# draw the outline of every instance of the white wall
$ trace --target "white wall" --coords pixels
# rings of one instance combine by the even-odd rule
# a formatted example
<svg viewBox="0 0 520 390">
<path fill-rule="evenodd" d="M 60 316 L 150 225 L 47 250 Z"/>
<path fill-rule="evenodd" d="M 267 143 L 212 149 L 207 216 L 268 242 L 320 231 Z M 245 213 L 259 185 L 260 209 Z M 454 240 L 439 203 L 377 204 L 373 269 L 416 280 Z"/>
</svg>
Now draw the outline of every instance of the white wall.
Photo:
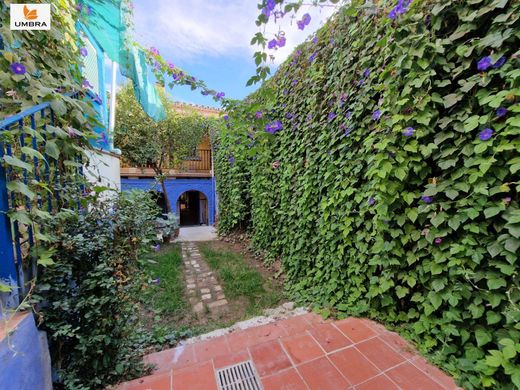
<svg viewBox="0 0 520 390">
<path fill-rule="evenodd" d="M 85 168 L 85 174 L 88 180 L 94 185 L 106 186 L 119 191 L 121 190 L 120 169 L 120 156 L 114 153 L 103 152 L 98 150 L 93 151 L 88 151 L 87 156 L 89 159 L 89 164 Z"/>
</svg>

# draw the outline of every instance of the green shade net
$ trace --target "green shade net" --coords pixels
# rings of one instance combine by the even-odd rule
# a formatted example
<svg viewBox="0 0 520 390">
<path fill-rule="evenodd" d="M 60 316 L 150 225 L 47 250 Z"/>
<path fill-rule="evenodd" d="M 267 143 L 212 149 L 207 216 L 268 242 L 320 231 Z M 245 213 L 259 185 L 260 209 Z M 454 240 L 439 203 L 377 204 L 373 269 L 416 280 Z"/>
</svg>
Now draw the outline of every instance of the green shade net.
<svg viewBox="0 0 520 390">
<path fill-rule="evenodd" d="M 127 20 L 130 15 L 127 2 L 120 0 L 85 0 L 80 3 L 82 8 L 87 14 L 84 24 L 98 44 L 111 60 L 120 64 L 121 73 L 132 80 L 136 97 L 143 109 L 153 120 L 158 121 L 166 119 L 166 113 L 154 84 L 150 82 L 148 68 L 144 52 L 135 48 L 128 36 L 127 25 Z"/>
</svg>

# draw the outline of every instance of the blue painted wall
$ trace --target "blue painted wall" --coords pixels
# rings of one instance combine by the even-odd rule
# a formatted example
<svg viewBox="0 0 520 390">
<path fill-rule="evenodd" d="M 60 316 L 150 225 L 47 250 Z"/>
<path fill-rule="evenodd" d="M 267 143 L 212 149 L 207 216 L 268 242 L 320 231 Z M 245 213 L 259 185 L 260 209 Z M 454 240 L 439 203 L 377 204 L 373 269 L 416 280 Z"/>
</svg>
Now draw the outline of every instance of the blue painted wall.
<svg viewBox="0 0 520 390">
<path fill-rule="evenodd" d="M 0 389 L 33 390 L 52 390 L 51 366 L 49 354 L 45 334 L 37 330 L 32 313 L 27 313 L 9 336 L 0 339 Z M 0 327 L 5 326 L 0 318 Z"/>
<path fill-rule="evenodd" d="M 177 201 L 182 194 L 187 191 L 200 191 L 205 195 L 208 201 L 208 219 L 210 225 L 214 225 L 216 214 L 216 187 L 214 178 L 203 179 L 197 178 L 169 178 L 166 182 L 166 191 L 172 207 L 177 215 L 180 215 L 177 206 Z M 162 192 L 161 186 L 157 184 L 156 180 L 152 178 L 148 179 L 121 179 L 121 187 L 123 191 L 136 190 L 140 190 L 147 191 L 154 190 Z"/>
</svg>

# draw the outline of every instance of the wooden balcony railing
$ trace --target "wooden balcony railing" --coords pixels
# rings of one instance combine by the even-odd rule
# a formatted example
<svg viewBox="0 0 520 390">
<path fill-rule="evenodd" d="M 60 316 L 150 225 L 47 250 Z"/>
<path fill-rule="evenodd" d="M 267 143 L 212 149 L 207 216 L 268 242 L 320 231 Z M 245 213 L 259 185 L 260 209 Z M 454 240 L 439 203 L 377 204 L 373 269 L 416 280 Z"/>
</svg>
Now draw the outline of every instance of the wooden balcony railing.
<svg viewBox="0 0 520 390">
<path fill-rule="evenodd" d="M 163 171 L 166 176 L 190 177 L 211 177 L 211 149 L 197 149 L 197 154 L 193 157 L 184 158 L 178 165 L 171 167 L 166 167 Z M 155 173 L 151 167 L 133 167 L 129 165 L 123 160 L 121 162 L 121 176 L 138 177 L 154 177 Z"/>
</svg>

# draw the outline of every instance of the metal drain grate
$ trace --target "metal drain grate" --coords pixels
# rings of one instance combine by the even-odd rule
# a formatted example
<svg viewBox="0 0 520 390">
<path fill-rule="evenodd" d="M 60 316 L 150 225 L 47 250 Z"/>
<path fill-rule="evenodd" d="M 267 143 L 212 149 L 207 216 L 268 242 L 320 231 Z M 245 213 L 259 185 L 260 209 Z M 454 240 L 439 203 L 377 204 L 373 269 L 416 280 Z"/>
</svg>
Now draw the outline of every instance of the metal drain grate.
<svg viewBox="0 0 520 390">
<path fill-rule="evenodd" d="M 262 390 L 262 386 L 253 366 L 250 360 L 242 363 L 218 370 L 216 372 L 217 381 L 219 390 Z"/>
</svg>

